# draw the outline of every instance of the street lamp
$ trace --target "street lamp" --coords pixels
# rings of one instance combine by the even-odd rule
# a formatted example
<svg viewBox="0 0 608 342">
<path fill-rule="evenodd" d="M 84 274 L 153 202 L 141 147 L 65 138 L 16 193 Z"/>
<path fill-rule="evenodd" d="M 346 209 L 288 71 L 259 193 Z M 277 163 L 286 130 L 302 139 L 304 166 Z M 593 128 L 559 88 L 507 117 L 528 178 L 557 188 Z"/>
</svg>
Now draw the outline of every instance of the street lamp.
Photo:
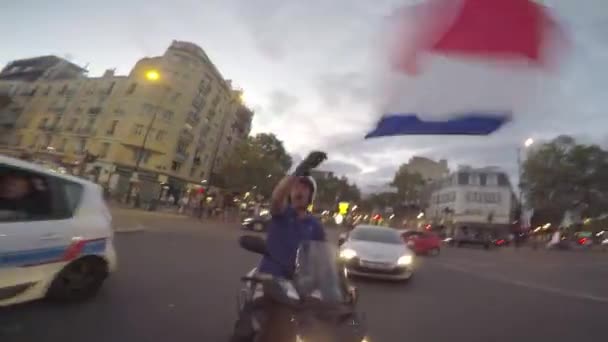
<svg viewBox="0 0 608 342">
<path fill-rule="evenodd" d="M 148 139 L 149 135 L 156 120 L 158 113 L 161 109 L 162 104 L 164 100 L 164 96 L 162 96 L 159 101 L 158 106 L 154 110 L 153 115 L 147 128 L 145 132 L 141 146 L 138 148 L 136 162 L 133 173 L 131 180 L 130 178 L 129 186 L 127 194 L 127 203 L 129 203 L 133 193 L 134 187 L 134 183 L 138 181 L 138 173 L 143 156 L 145 152 L 146 143 Z M 154 69 L 152 69 L 145 72 L 145 78 L 148 82 L 152 83 L 156 83 L 160 80 L 161 76 L 159 72 Z"/>
<path fill-rule="evenodd" d="M 150 70 L 145 73 L 145 76 L 148 81 L 155 82 L 159 80 L 160 78 L 160 73 L 156 70 Z"/>
<path fill-rule="evenodd" d="M 523 189 L 522 178 L 523 174 L 522 165 L 522 161 L 521 157 L 522 153 L 522 147 L 518 145 L 517 152 L 518 174 L 519 182 L 518 186 L 519 190 L 519 201 L 520 207 L 524 208 L 523 207 Z M 524 149 L 528 148 L 534 144 L 534 139 L 530 137 L 525 140 L 523 145 Z"/>
</svg>

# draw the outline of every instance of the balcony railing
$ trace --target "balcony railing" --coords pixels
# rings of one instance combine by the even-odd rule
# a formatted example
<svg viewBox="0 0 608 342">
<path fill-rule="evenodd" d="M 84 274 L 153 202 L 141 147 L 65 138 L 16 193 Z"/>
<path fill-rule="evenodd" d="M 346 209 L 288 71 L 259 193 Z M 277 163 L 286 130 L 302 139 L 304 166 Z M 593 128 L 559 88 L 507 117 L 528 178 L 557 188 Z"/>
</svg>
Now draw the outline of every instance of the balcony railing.
<svg viewBox="0 0 608 342">
<path fill-rule="evenodd" d="M 185 152 L 179 151 L 175 151 L 175 153 L 173 159 L 173 160 L 178 162 L 181 163 L 185 162 L 188 158 L 188 154 Z"/>
<path fill-rule="evenodd" d="M 179 139 L 186 142 L 190 142 L 194 140 L 194 135 L 189 131 L 185 129 L 182 129 L 180 132 Z"/>
</svg>

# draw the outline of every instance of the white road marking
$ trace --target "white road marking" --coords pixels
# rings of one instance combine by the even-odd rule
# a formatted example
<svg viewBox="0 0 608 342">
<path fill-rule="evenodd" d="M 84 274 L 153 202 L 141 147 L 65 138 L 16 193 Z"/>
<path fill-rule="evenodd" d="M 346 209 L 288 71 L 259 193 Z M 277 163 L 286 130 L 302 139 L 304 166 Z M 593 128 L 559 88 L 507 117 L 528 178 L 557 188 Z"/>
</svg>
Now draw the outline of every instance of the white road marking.
<svg viewBox="0 0 608 342">
<path fill-rule="evenodd" d="M 455 265 L 444 263 L 437 263 L 438 265 L 451 270 L 471 275 L 488 280 L 499 282 L 520 287 L 544 292 L 571 298 L 581 299 L 608 304 L 608 297 L 603 297 L 581 292 L 552 287 L 539 284 L 512 279 L 497 275 L 492 275 L 485 273 L 484 274 Z"/>
</svg>

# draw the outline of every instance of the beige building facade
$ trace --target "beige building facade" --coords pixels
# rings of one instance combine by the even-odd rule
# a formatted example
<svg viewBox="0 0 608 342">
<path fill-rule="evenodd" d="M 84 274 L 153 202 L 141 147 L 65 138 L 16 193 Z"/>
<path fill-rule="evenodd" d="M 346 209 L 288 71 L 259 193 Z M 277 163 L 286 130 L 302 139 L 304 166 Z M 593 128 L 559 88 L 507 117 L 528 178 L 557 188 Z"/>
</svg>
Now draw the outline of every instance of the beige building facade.
<svg viewBox="0 0 608 342">
<path fill-rule="evenodd" d="M 162 193 L 171 192 L 177 196 L 185 190 L 208 182 L 213 172 L 217 172 L 236 144 L 249 135 L 253 113 L 241 103 L 241 90 L 233 88 L 230 81 L 225 80 L 201 48 L 189 42 L 174 41 L 162 56 L 144 58 L 139 60 L 127 76 L 117 76 L 111 69 L 100 77 L 79 77 L 66 80 L 0 81 L 0 92 L 3 88 L 11 93 L 12 103 L 5 111 L 17 113 L 14 125 L 0 142 L 3 153 L 28 153 L 35 159 L 50 159 L 66 165 L 78 165 L 87 152 L 97 156 L 97 160 L 84 168 L 88 176 L 103 184 L 107 184 L 115 196 L 124 196 L 134 183 L 143 202 L 160 197 Z M 157 77 L 149 77 L 152 70 Z"/>
<path fill-rule="evenodd" d="M 448 176 L 450 171 L 448 167 L 447 160 L 443 159 L 436 161 L 428 158 L 417 156 L 413 156 L 404 167 L 411 173 L 419 173 L 424 179 L 428 183 L 436 181 Z"/>
</svg>

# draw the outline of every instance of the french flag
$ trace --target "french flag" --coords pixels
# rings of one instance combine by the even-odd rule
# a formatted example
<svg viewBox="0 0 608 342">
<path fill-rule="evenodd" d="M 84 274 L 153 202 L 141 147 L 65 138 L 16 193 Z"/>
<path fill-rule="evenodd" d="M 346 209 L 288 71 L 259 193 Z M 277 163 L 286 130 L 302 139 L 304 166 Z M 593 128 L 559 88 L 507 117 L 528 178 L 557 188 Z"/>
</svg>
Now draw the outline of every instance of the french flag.
<svg viewBox="0 0 608 342">
<path fill-rule="evenodd" d="M 372 131 L 367 134 L 366 138 L 400 135 L 487 135 L 497 130 L 516 115 L 529 109 L 542 88 L 544 76 L 555 69 L 558 54 L 566 41 L 564 33 L 545 7 L 531 0 L 430 0 L 424 3 L 401 10 L 398 15 L 398 27 L 391 55 L 391 67 L 383 78 L 385 100 L 380 111 L 381 117 Z"/>
</svg>

